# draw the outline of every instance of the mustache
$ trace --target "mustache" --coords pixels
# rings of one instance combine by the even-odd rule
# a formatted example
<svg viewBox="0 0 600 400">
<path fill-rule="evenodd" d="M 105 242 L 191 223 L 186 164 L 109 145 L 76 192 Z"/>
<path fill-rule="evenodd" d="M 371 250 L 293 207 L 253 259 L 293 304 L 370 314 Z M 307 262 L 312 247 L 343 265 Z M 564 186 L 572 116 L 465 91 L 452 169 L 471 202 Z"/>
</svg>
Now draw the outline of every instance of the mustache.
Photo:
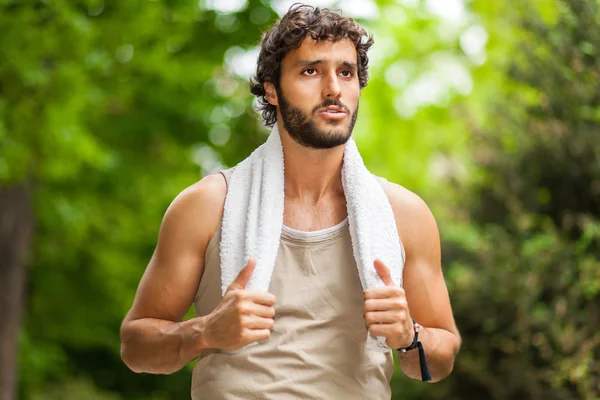
<svg viewBox="0 0 600 400">
<path fill-rule="evenodd" d="M 312 112 L 313 114 L 317 112 L 319 109 L 324 108 L 330 106 L 336 106 L 344 110 L 346 113 L 351 115 L 352 113 L 347 106 L 346 106 L 340 101 L 336 99 L 336 100 L 327 99 L 321 104 L 315 107 Z"/>
</svg>

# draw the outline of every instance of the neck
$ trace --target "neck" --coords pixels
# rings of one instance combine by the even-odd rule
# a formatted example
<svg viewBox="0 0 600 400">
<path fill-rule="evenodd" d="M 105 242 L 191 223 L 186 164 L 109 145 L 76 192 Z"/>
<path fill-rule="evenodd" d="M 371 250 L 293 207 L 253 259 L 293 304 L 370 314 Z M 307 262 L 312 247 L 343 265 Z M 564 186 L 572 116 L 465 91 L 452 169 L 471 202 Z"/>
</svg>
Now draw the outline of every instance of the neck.
<svg viewBox="0 0 600 400">
<path fill-rule="evenodd" d="M 296 142 L 280 123 L 279 127 L 284 157 L 284 169 L 285 193 L 287 198 L 294 198 L 304 201 L 309 201 L 316 204 L 325 197 L 343 195 L 343 189 L 341 181 L 341 172 L 345 145 L 329 149 L 314 149 L 305 147 Z"/>
</svg>

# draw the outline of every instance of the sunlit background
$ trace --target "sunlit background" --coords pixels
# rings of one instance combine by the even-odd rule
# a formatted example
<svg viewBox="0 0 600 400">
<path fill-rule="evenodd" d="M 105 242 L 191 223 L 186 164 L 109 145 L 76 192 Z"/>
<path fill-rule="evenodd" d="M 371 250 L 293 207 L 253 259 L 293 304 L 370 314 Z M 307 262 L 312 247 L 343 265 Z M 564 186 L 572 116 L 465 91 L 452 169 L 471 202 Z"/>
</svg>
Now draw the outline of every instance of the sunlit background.
<svg viewBox="0 0 600 400">
<path fill-rule="evenodd" d="M 119 357 L 119 326 L 132 301 L 138 282 L 152 253 L 164 211 L 178 192 L 206 175 L 237 164 L 266 139 L 268 132 L 261 122 L 247 83 L 254 73 L 260 36 L 295 1 L 241 0 L 0 0 L 0 399 L 154 400 L 190 398 L 192 364 L 170 377 L 133 373 L 124 366 Z M 315 6 L 335 8 L 359 20 L 376 38 L 370 56 L 370 83 L 363 89 L 354 137 L 370 170 L 416 192 L 427 201 L 437 219 L 442 238 L 444 271 L 463 344 L 451 377 L 432 385 L 406 379 L 398 369 L 392 381 L 393 399 L 496 400 L 600 399 L 600 6 L 596 0 L 463 1 L 459 0 L 349 0 L 309 2 Z"/>
</svg>

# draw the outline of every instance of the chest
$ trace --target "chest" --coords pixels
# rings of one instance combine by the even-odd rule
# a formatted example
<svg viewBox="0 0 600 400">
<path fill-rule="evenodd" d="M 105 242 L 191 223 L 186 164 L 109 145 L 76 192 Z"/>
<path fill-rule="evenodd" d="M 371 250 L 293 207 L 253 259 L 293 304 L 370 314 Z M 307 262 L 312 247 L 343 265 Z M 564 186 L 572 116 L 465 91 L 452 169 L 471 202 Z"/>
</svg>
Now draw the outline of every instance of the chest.
<svg viewBox="0 0 600 400">
<path fill-rule="evenodd" d="M 286 199 L 284 206 L 284 225 L 290 228 L 302 231 L 315 231 L 328 228 L 334 226 L 344 220 L 347 216 L 346 203 L 345 198 L 342 196 L 316 204 L 311 204 L 296 200 Z"/>
</svg>

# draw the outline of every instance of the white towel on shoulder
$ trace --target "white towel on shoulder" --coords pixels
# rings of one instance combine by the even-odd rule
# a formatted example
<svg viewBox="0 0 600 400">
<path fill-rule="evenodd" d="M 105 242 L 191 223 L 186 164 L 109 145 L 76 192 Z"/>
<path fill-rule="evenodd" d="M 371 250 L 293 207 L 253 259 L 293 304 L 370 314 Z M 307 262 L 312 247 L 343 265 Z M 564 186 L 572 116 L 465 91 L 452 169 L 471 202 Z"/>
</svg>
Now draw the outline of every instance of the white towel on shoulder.
<svg viewBox="0 0 600 400">
<path fill-rule="evenodd" d="M 257 259 L 255 269 L 246 287 L 249 290 L 268 291 L 279 247 L 284 213 L 284 173 L 283 150 L 279 131 L 276 123 L 266 142 L 255 150 L 251 155 L 236 166 L 230 178 L 225 202 L 220 245 L 222 295 L 246 264 L 249 257 Z M 377 257 L 389 268 L 393 283 L 402 287 L 402 272 L 404 264 L 404 255 L 398 234 L 392 209 L 387 197 L 376 177 L 367 170 L 354 140 L 350 138 L 345 147 L 342 171 L 342 183 L 347 205 L 347 211 L 352 245 L 360 279 L 363 289 L 384 286 L 374 267 L 374 261 Z M 383 337 L 374 338 L 369 335 L 367 342 L 369 348 L 390 351 Z"/>
</svg>

